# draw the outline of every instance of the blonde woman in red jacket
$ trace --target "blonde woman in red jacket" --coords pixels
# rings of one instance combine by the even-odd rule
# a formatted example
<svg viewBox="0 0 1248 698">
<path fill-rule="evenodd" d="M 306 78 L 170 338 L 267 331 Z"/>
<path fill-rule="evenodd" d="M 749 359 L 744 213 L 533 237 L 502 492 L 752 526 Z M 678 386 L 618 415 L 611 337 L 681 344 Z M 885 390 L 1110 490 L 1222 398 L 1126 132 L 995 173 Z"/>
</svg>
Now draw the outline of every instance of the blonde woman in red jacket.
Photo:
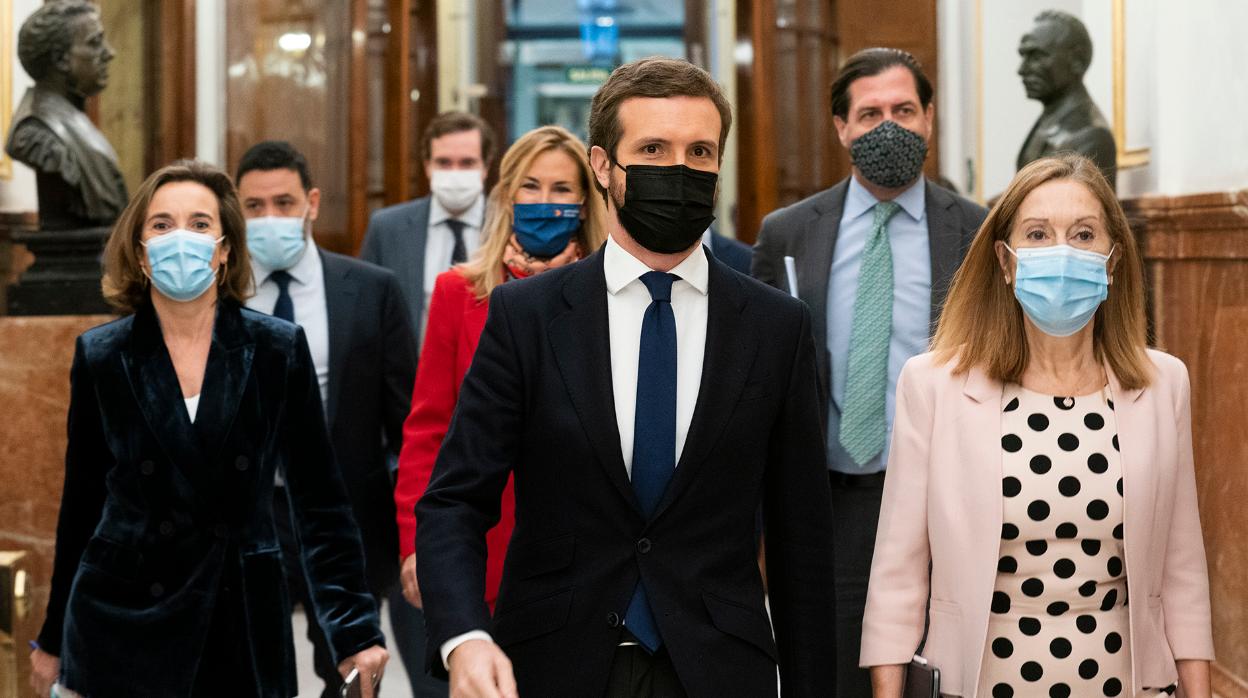
<svg viewBox="0 0 1248 698">
<path fill-rule="evenodd" d="M 439 275 L 431 298 L 426 332 L 415 384 L 411 411 L 405 423 L 395 495 L 402 565 L 401 579 L 405 598 L 415 606 L 422 607 L 416 571 L 414 506 L 429 484 L 438 452 L 456 405 L 460 385 L 473 357 L 487 316 L 489 295 L 497 285 L 577 261 L 605 243 L 604 204 L 598 196 L 591 196 L 593 176 L 583 143 L 563 128 L 548 125 L 529 132 L 517 140 L 502 158 L 499 182 L 490 195 L 483 231 L 485 242 L 472 260 Z M 488 534 L 486 602 L 493 608 L 502 574 L 503 563 L 514 522 L 514 498 L 510 481 L 502 499 L 500 521 Z"/>
</svg>

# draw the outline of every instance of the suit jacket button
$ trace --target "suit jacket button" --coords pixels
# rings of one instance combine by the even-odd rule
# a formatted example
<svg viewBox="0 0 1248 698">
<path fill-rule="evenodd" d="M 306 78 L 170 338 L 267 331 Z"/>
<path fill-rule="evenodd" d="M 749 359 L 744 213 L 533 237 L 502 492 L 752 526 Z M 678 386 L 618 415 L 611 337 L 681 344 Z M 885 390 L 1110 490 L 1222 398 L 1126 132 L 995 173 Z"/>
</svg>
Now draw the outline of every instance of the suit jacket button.
<svg viewBox="0 0 1248 698">
<path fill-rule="evenodd" d="M 237 471 L 242 472 L 248 470 L 250 464 L 248 458 L 245 456 L 238 456 L 235 461 L 234 466 Z"/>
<path fill-rule="evenodd" d="M 620 618 L 618 614 L 614 612 L 607 613 L 607 623 L 609 627 L 615 628 L 620 625 Z"/>
<path fill-rule="evenodd" d="M 651 541 L 647 538 L 642 538 L 637 542 L 636 547 L 639 553 L 645 554 L 651 551 L 652 545 Z"/>
<path fill-rule="evenodd" d="M 155 597 L 159 597 L 164 594 L 164 587 L 159 583 L 153 583 L 149 589 L 151 596 Z"/>
<path fill-rule="evenodd" d="M 143 460 L 140 465 L 140 470 L 143 475 L 152 475 L 155 471 L 155 463 L 151 460 Z"/>
<path fill-rule="evenodd" d="M 227 538 L 229 534 L 229 530 L 226 524 L 220 523 L 215 525 L 213 530 L 214 534 L 217 538 L 223 539 Z"/>
<path fill-rule="evenodd" d="M 174 526 L 172 522 L 167 520 L 163 521 L 159 524 L 159 530 L 161 534 L 168 536 L 173 534 L 174 530 Z"/>
</svg>

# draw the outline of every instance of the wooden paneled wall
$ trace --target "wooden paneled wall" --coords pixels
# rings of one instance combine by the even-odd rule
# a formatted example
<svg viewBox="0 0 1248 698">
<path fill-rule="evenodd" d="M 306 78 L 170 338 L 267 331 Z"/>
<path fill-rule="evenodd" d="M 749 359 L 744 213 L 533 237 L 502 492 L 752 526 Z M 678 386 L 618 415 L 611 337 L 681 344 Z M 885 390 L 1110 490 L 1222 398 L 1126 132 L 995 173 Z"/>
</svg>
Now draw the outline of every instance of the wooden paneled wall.
<svg viewBox="0 0 1248 698">
<path fill-rule="evenodd" d="M 1248 400 L 1248 190 L 1177 197 L 1148 197 L 1123 203 L 1142 234 L 1142 243 L 1150 284 L 1156 344 L 1186 362 L 1191 377 L 1193 434 L 1200 510 L 1208 556 L 1217 662 L 1214 668 L 1215 692 L 1222 698 L 1248 698 L 1248 549 L 1243 540 L 1248 527 L 1248 507 L 1243 506 L 1248 487 L 1248 440 L 1245 436 L 1244 415 Z"/>
</svg>

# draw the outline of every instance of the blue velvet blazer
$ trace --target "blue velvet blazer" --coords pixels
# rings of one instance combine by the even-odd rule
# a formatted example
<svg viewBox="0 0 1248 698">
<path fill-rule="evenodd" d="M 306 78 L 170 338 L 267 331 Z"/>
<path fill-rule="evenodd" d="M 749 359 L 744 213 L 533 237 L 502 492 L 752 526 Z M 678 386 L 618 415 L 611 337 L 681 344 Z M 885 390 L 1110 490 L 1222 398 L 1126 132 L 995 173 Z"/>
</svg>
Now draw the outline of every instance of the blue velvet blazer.
<svg viewBox="0 0 1248 698">
<path fill-rule="evenodd" d="M 78 338 L 72 369 L 65 484 L 59 517 L 51 595 L 39 641 L 44 650 L 61 657 L 61 684 L 89 696 L 189 696 L 224 578 L 239 579 L 242 656 L 250 655 L 250 666 L 238 667 L 239 693 L 287 697 L 296 693 L 290 610 L 272 509 L 275 468 L 283 465 L 316 613 L 338 661 L 383 640 L 373 599 L 366 590 L 361 543 L 328 438 L 313 363 L 301 328 L 223 300 L 218 307 L 196 421 L 190 421 L 155 312 L 150 305 L 132 315 L 87 331 Z"/>
</svg>

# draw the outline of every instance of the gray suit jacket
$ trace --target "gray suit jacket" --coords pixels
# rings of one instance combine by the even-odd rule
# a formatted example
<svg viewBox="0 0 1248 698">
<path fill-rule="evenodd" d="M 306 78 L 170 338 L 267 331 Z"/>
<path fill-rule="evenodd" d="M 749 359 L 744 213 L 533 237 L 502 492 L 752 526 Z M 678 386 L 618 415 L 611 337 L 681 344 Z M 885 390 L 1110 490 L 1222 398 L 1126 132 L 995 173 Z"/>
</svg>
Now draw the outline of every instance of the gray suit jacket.
<svg viewBox="0 0 1248 698">
<path fill-rule="evenodd" d="M 847 178 L 831 188 L 771 213 L 765 218 L 753 252 L 752 276 L 785 292 L 789 291 L 784 264 L 784 256 L 793 256 L 795 260 L 799 296 L 811 309 L 821 396 L 820 405 L 826 411 L 831 390 L 831 358 L 827 348 L 827 298 L 831 265 L 849 182 Z M 931 261 L 931 321 L 933 330 L 952 279 L 987 212 L 984 208 L 928 181 L 925 194 Z M 835 312 L 852 312 L 852 308 L 843 308 Z"/>
<path fill-rule="evenodd" d="M 397 277 L 410 313 L 413 334 L 418 340 L 422 335 L 422 319 L 424 307 L 424 259 L 430 211 L 430 197 L 424 197 L 378 210 L 372 214 L 360 254 L 361 259 L 391 270 Z"/>
</svg>

